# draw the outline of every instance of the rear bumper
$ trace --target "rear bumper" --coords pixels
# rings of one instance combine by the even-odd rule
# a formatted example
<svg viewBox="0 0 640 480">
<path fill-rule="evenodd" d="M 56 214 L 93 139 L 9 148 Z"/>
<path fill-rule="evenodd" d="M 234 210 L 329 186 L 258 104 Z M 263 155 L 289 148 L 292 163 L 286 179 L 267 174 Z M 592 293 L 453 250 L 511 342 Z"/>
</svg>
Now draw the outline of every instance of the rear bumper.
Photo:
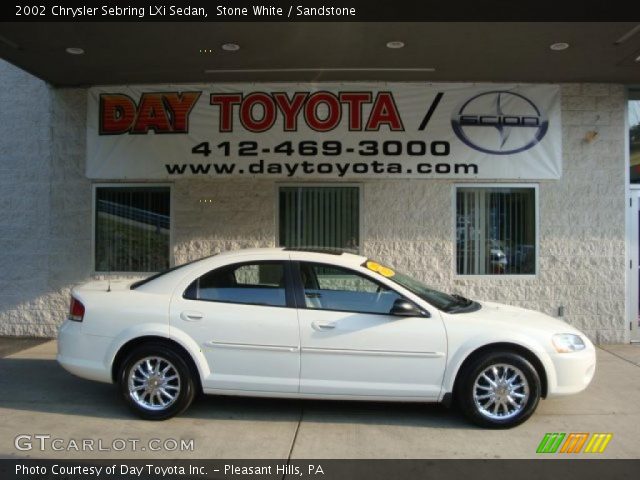
<svg viewBox="0 0 640 480">
<path fill-rule="evenodd" d="M 554 385 L 549 385 L 548 397 L 567 395 L 578 393 L 586 389 L 592 380 L 595 373 L 596 365 L 596 353 L 593 345 L 588 344 L 586 349 L 580 352 L 566 353 L 554 353 L 550 355 L 556 374 L 556 381 Z"/>
<path fill-rule="evenodd" d="M 113 338 L 82 334 L 82 323 L 66 320 L 59 329 L 58 340 L 58 350 L 57 361 L 61 366 L 74 375 L 88 379 L 108 383 L 112 383 L 110 368 L 105 360 Z"/>
</svg>

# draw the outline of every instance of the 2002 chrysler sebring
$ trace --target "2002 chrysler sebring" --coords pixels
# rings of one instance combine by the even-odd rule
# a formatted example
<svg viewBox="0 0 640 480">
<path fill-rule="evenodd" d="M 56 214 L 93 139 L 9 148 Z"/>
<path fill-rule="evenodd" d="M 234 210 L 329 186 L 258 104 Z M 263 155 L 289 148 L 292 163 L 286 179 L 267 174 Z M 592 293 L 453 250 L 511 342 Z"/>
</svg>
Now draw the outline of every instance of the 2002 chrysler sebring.
<svg viewBox="0 0 640 480">
<path fill-rule="evenodd" d="M 409 277 L 362 256 L 334 252 L 288 249 L 253 249 L 220 254 L 177 267 L 135 283 L 95 281 L 73 289 L 69 316 L 60 329 L 58 361 L 70 372 L 92 380 L 117 383 L 127 404 L 144 419 L 162 420 L 183 412 L 198 393 L 281 397 L 458 403 L 462 411 L 474 422 L 485 427 L 503 428 L 517 425 L 532 415 L 541 397 L 578 393 L 587 387 L 595 372 L 595 347 L 581 332 L 561 321 L 534 311 L 487 302 L 478 302 L 436 291 Z"/>
</svg>

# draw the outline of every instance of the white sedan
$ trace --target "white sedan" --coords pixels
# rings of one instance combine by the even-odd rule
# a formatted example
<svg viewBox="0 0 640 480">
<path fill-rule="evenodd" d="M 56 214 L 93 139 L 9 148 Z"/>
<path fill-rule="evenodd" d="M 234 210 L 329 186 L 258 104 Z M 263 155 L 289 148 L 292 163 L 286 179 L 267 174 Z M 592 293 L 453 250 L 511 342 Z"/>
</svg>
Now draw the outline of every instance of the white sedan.
<svg viewBox="0 0 640 480">
<path fill-rule="evenodd" d="M 519 424 L 532 415 L 541 398 L 584 391 L 595 373 L 595 346 L 580 332 L 566 323 L 538 312 L 442 293 L 377 262 L 352 254 L 312 250 L 282 248 L 242 250 L 208 257 L 135 282 L 95 281 L 73 289 L 69 316 L 59 331 L 58 362 L 71 373 L 93 380 L 118 384 L 127 405 L 145 419 L 163 420 L 186 410 L 198 392 L 213 394 L 328 399 L 457 403 L 471 420 L 484 427 L 504 428 Z"/>
</svg>

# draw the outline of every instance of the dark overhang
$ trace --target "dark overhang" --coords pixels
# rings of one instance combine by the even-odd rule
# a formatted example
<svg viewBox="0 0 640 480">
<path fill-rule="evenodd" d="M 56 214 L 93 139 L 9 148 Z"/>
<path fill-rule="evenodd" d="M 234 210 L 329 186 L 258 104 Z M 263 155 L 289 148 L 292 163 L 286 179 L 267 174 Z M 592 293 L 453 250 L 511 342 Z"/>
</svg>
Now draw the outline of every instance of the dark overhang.
<svg viewBox="0 0 640 480">
<path fill-rule="evenodd" d="M 636 85 L 640 80 L 640 28 L 637 22 L 582 23 L 516 22 L 497 23 L 477 22 L 443 23 L 285 23 L 135 23 L 52 23 L 0 23 L 0 57 L 57 86 L 81 86 L 107 84 L 212 82 L 319 81 L 434 81 L 559 82 L 610 82 Z M 221 46 L 230 42 L 241 47 L 236 51 L 224 50 Z M 551 50 L 551 44 L 566 43 L 570 46 L 564 50 Z M 402 41 L 403 48 L 388 48 L 387 42 Z M 67 48 L 81 48 L 85 53 L 76 55 L 67 52 Z"/>
</svg>

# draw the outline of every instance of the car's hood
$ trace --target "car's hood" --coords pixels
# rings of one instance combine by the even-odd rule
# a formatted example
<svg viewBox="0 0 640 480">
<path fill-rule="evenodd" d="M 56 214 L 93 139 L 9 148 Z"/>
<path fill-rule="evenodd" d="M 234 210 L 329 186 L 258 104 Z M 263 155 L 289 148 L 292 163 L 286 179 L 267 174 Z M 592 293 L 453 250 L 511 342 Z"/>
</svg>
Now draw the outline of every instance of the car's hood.
<svg viewBox="0 0 640 480">
<path fill-rule="evenodd" d="M 490 323 L 507 323 L 510 327 L 517 326 L 520 328 L 542 329 L 547 331 L 554 330 L 560 333 L 573 333 L 577 334 L 582 333 L 564 321 L 550 316 L 540 312 L 519 307 L 506 305 L 492 302 L 481 301 L 480 304 L 482 308 L 470 314 L 476 319 L 483 321 L 485 320 Z"/>
</svg>

